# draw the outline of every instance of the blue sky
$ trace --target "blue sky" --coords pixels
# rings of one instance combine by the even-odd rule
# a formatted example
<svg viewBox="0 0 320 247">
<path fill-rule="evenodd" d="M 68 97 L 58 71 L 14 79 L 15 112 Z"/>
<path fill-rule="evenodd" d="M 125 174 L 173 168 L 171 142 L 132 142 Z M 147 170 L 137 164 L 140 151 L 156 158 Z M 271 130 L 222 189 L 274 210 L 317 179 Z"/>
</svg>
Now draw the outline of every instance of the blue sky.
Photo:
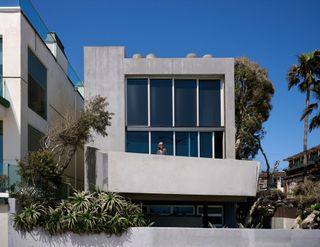
<svg viewBox="0 0 320 247">
<path fill-rule="evenodd" d="M 303 123 L 299 121 L 304 105 L 304 96 L 296 90 L 287 91 L 286 74 L 291 65 L 297 62 L 296 56 L 301 53 L 308 52 L 320 48 L 320 17 L 319 13 L 320 5 L 320 0 L 223 0 L 84 0 L 33 0 L 34 5 L 40 13 L 50 30 L 57 32 L 65 47 L 70 61 L 81 77 L 83 77 L 83 46 L 119 45 L 126 46 L 127 55 L 130 56 L 134 53 L 154 53 L 159 57 L 183 57 L 188 53 L 193 52 L 200 56 L 210 53 L 217 57 L 234 57 L 245 56 L 259 64 L 267 70 L 275 88 L 275 95 L 272 101 L 273 107 L 270 118 L 264 125 L 267 133 L 262 143 L 271 164 L 278 160 L 282 161 L 280 167 L 284 168 L 287 164 L 282 160 L 286 157 L 302 150 L 303 138 Z M 319 144 L 320 130 L 316 130 L 309 135 L 309 147 Z M 263 157 L 259 154 L 256 158 L 261 161 L 263 170 L 265 168 Z"/>
</svg>

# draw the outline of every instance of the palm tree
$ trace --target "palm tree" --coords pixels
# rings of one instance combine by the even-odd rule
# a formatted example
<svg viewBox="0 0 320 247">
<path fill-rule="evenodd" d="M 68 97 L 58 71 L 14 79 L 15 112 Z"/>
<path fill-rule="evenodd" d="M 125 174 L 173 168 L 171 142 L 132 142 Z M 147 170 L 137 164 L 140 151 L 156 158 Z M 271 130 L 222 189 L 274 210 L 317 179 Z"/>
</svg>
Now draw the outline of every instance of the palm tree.
<svg viewBox="0 0 320 247">
<path fill-rule="evenodd" d="M 310 97 L 311 91 L 315 91 L 318 86 L 320 80 L 317 80 L 317 74 L 316 72 L 319 67 L 315 67 L 316 60 L 319 60 L 319 51 L 315 51 L 313 52 L 299 55 L 298 57 L 299 65 L 293 65 L 290 69 L 287 78 L 289 91 L 293 86 L 297 86 L 301 92 L 306 93 L 306 99 L 305 103 L 306 105 L 305 110 L 301 118 L 302 121 L 304 118 L 304 136 L 303 147 L 304 155 L 303 164 L 306 165 L 307 163 L 307 156 L 306 152 L 308 147 L 307 145 L 308 141 L 308 133 L 309 115 L 314 110 L 310 110 Z M 312 109 L 315 109 L 316 105 L 312 104 Z"/>
</svg>

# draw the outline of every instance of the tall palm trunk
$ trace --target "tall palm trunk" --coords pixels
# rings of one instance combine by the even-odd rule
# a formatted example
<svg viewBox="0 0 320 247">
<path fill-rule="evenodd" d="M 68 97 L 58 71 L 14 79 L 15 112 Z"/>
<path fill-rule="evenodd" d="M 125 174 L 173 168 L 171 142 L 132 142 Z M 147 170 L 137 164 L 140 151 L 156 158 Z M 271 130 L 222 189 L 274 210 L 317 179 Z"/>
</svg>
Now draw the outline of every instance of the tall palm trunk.
<svg viewBox="0 0 320 247">
<path fill-rule="evenodd" d="M 304 153 L 303 158 L 303 165 L 306 166 L 307 164 L 307 158 L 308 140 L 308 128 L 309 116 L 307 113 L 304 119 L 304 132 L 303 149 Z M 310 89 L 307 89 L 306 100 L 306 109 L 308 109 L 310 97 Z"/>
</svg>

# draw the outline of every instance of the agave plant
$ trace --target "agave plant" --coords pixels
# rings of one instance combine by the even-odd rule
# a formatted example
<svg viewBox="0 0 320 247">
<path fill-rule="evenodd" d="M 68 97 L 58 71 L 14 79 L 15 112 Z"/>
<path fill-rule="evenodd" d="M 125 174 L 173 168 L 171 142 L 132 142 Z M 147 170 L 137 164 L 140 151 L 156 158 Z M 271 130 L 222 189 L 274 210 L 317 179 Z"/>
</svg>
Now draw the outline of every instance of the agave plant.
<svg viewBox="0 0 320 247">
<path fill-rule="evenodd" d="M 19 213 L 14 214 L 14 227 L 19 230 L 24 231 L 29 231 L 33 230 L 33 228 L 41 224 L 41 217 L 46 214 L 45 208 L 41 205 L 37 203 L 32 203 L 29 207 L 25 207 L 23 211 Z"/>
</svg>

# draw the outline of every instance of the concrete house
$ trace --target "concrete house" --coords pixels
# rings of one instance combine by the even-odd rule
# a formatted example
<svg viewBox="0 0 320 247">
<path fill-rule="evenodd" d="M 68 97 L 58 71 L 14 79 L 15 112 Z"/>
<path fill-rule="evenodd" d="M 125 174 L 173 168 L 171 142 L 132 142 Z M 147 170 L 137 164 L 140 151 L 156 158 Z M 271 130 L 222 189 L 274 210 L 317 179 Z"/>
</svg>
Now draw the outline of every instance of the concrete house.
<svg viewBox="0 0 320 247">
<path fill-rule="evenodd" d="M 69 63 L 64 51 L 64 46 L 56 34 L 49 31 L 39 15 L 28 0 L 21 1 L 6 1 L 0 2 L 0 80 L 1 84 L 0 111 L 0 174 L 9 175 L 11 185 L 16 182 L 16 170 L 17 159 L 24 159 L 29 151 L 33 151 L 39 148 L 39 140 L 48 129 L 58 121 L 62 120 L 67 113 L 76 114 L 83 109 L 83 98 L 75 87 L 80 81 Z M 83 154 L 79 153 L 64 175 L 72 185 L 79 189 L 83 188 Z"/>
<path fill-rule="evenodd" d="M 141 202 L 145 212 L 157 226 L 207 227 L 211 223 L 218 227 L 227 226 L 236 228 L 236 211 L 238 202 L 243 202 L 256 195 L 259 166 L 258 162 L 235 160 L 234 89 L 234 58 L 212 58 L 210 54 L 198 59 L 192 54 L 185 58 L 156 58 L 153 53 L 144 58 L 137 54 L 130 58 L 125 57 L 125 47 L 85 47 L 85 99 L 98 95 L 105 96 L 110 104 L 109 108 L 111 112 L 115 113 L 106 138 L 96 137 L 93 142 L 87 145 L 85 174 L 87 188 L 94 187 L 123 194 L 137 202 Z"/>
</svg>

